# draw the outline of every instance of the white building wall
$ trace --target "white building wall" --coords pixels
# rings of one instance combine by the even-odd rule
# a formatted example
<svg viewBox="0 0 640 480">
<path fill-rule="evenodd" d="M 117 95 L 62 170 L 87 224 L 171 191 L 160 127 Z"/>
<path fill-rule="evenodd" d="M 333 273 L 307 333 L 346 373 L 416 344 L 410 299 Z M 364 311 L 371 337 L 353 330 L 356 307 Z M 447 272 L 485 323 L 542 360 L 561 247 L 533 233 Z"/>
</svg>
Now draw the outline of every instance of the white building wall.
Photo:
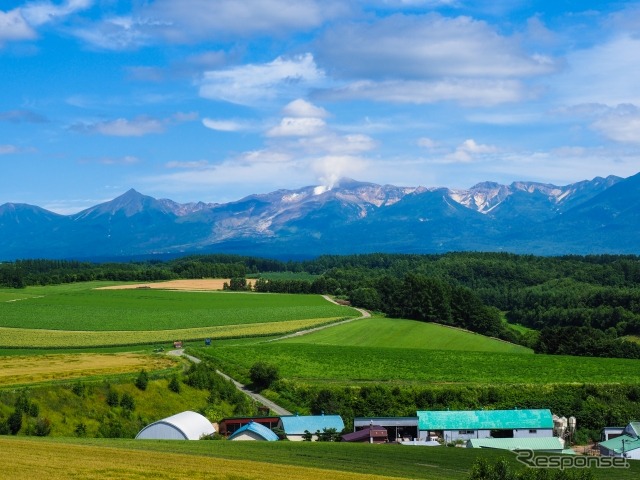
<svg viewBox="0 0 640 480">
<path fill-rule="evenodd" d="M 553 437 L 553 429 L 514 429 L 513 432 L 513 438 L 536 438 Z"/>
<path fill-rule="evenodd" d="M 466 441 L 471 439 L 484 438 L 488 438 L 492 435 L 490 430 L 445 430 L 443 433 L 445 442 L 454 442 L 458 440 Z"/>
<path fill-rule="evenodd" d="M 148 427 L 138 434 L 137 439 L 149 439 L 172 440 L 187 440 L 186 436 L 179 430 L 175 427 L 167 424 L 156 424 Z"/>
</svg>

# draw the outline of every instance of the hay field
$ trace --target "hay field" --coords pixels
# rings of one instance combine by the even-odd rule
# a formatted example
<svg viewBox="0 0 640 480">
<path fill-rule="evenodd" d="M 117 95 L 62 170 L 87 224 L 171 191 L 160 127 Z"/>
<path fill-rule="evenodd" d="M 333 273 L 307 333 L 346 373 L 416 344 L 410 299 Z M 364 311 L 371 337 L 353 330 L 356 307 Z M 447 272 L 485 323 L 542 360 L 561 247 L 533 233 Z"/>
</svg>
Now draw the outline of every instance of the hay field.
<svg viewBox="0 0 640 480">
<path fill-rule="evenodd" d="M 157 282 L 129 284 L 115 285 L 95 288 L 98 290 L 112 290 L 135 289 L 159 289 L 185 291 L 214 291 L 223 290 L 223 283 L 230 283 L 230 279 L 185 279 L 181 280 L 176 280 Z"/>
<path fill-rule="evenodd" d="M 109 375 L 139 372 L 142 368 L 148 371 L 163 370 L 175 366 L 175 362 L 166 356 L 155 356 L 129 353 L 107 354 L 84 354 L 56 354 L 37 356 L 16 356 L 4 357 L 0 366 L 0 387 L 28 384 L 41 382 L 73 379 L 99 375 Z"/>
<path fill-rule="evenodd" d="M 148 478 L 179 479 L 223 479 L 227 480 L 276 478 L 285 480 L 290 479 L 309 479 L 330 478 L 334 480 L 377 480 L 391 477 L 338 471 L 334 470 L 278 464 L 236 459 L 232 460 L 201 455 L 196 455 L 136 450 L 128 448 L 83 445 L 13 438 L 0 438 L 0 463 L 5 466 L 2 474 L 14 480 L 31 480 L 35 478 L 46 478 L 52 480 L 73 478 L 92 479 L 143 479 Z"/>
</svg>

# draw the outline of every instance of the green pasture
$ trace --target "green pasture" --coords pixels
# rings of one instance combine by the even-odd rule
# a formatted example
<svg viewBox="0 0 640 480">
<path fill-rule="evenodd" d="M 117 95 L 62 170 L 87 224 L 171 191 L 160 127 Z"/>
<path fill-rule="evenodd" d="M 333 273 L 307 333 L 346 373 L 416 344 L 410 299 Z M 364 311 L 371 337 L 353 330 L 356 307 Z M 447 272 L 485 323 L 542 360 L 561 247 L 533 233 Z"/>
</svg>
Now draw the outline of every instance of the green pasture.
<svg viewBox="0 0 640 480">
<path fill-rule="evenodd" d="M 278 365 L 281 377 L 309 384 L 324 384 L 329 383 L 346 385 L 382 383 L 403 384 L 542 384 L 599 383 L 640 383 L 640 361 L 636 360 L 508 353 L 386 347 L 318 345 L 306 343 L 274 342 L 242 347 L 222 347 L 203 353 L 212 356 L 229 371 L 246 372 L 254 362 L 263 361 Z"/>
<path fill-rule="evenodd" d="M 152 331 L 214 327 L 313 319 L 360 316 L 358 312 L 354 309 L 333 304 L 318 295 L 261 294 L 220 292 L 179 292 L 147 289 L 115 290 L 95 290 L 96 281 L 81 288 L 77 285 L 57 287 L 29 287 L 19 292 L 0 290 L 0 294 L 10 300 L 12 295 L 17 295 L 24 300 L 14 301 L 0 301 L 0 327 L 73 331 Z"/>
<path fill-rule="evenodd" d="M 285 340 L 282 342 L 291 343 L 363 347 L 404 348 L 427 350 L 451 350 L 497 352 L 520 353 L 531 354 L 531 350 L 525 347 L 494 339 L 475 333 L 431 323 L 420 322 L 413 320 L 374 317 L 354 321 L 310 334 Z"/>
</svg>

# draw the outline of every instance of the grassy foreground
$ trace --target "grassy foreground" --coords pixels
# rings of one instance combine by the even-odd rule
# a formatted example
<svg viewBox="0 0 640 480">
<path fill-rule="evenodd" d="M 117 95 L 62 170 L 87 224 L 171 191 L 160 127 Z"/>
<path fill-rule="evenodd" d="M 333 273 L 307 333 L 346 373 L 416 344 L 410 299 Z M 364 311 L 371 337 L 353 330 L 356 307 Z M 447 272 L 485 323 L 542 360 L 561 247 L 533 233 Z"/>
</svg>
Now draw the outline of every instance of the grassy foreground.
<svg viewBox="0 0 640 480">
<path fill-rule="evenodd" d="M 52 480 L 63 478 L 101 479 L 105 478 L 234 479 L 292 478 L 301 479 L 356 479 L 407 478 L 441 480 L 465 479 L 475 459 L 482 456 L 492 463 L 503 457 L 516 468 L 521 468 L 511 453 L 480 449 L 412 447 L 394 445 L 338 444 L 283 442 L 195 442 L 165 441 L 46 439 L 0 437 L 0 463 L 11 468 L 11 475 L 6 467 L 3 471 L 13 479 L 31 479 L 35 475 Z M 637 479 L 640 472 L 640 463 L 631 461 L 631 468 L 614 470 L 594 470 L 595 478 L 611 480 Z"/>
</svg>

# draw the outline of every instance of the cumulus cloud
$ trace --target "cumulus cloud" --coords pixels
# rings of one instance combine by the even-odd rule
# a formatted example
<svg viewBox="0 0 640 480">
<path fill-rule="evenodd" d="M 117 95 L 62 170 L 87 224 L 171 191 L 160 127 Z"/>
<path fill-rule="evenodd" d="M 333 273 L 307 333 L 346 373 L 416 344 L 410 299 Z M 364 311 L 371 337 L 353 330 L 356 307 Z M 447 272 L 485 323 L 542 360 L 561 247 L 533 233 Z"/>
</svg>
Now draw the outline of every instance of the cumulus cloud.
<svg viewBox="0 0 640 480">
<path fill-rule="evenodd" d="M 323 108 L 317 106 L 303 99 L 296 99 L 284 107 L 283 112 L 286 115 L 290 117 L 300 117 L 323 118 L 328 118 L 328 112 Z"/>
<path fill-rule="evenodd" d="M 199 92 L 202 97 L 213 100 L 218 100 L 245 105 L 251 105 L 282 96 L 296 96 L 312 87 L 321 83 L 325 77 L 324 72 L 316 67 L 313 55 L 309 53 L 289 58 L 279 57 L 271 62 L 263 64 L 250 64 L 219 70 L 205 72 L 201 81 Z"/>
<path fill-rule="evenodd" d="M 474 139 L 468 139 L 456 148 L 456 150 L 447 156 L 445 160 L 461 163 L 467 163 L 473 161 L 477 156 L 496 153 L 500 150 L 495 146 L 483 144 L 478 144 Z"/>
<path fill-rule="evenodd" d="M 322 119 L 309 117 L 298 118 L 286 117 L 281 120 L 279 125 L 269 130 L 266 134 L 269 137 L 302 136 L 309 136 L 317 134 L 323 130 L 326 124 Z"/>
</svg>

